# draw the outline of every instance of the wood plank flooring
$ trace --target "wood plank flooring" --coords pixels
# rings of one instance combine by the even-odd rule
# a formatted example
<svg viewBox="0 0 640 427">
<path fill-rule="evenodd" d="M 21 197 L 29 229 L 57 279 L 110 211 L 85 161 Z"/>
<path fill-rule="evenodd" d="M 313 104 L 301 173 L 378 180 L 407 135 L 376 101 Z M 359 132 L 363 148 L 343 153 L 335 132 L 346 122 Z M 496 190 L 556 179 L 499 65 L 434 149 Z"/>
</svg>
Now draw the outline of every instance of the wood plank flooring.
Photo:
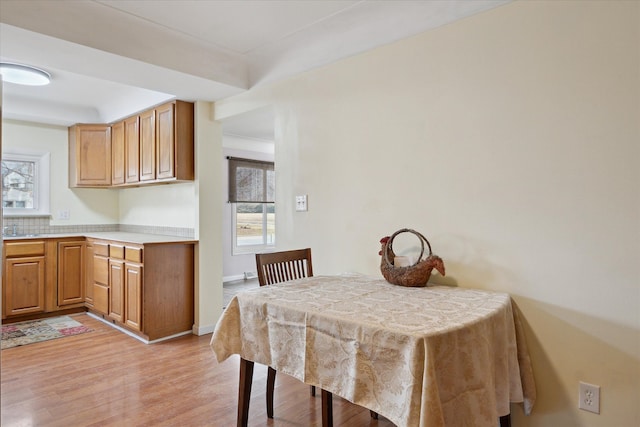
<svg viewBox="0 0 640 427">
<path fill-rule="evenodd" d="M 1 370 L 0 423 L 3 427 L 43 426 L 62 427 L 101 426 L 198 426 L 231 427 L 236 425 L 239 361 L 237 356 L 218 364 L 209 346 L 211 335 L 182 337 L 161 343 L 146 345 L 84 314 L 77 314 L 73 318 L 92 328 L 93 332 L 0 351 Z M 311 398 L 308 386 L 283 374 L 277 375 L 273 420 L 267 419 L 265 400 L 266 367 L 256 363 L 248 426 L 301 427 L 321 426 L 321 408 L 320 393 Z M 392 423 L 383 418 L 372 420 L 367 410 L 334 396 L 334 425 L 351 427 L 368 426 L 393 427 Z"/>
</svg>

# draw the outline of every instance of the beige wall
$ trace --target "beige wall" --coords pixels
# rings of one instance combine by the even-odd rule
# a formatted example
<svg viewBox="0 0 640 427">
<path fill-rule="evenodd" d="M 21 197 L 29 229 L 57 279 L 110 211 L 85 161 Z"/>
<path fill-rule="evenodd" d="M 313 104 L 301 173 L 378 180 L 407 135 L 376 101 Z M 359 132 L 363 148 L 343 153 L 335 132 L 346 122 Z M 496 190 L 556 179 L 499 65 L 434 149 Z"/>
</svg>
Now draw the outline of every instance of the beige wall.
<svg viewBox="0 0 640 427">
<path fill-rule="evenodd" d="M 153 226 L 167 226 L 172 227 L 195 228 L 195 211 L 197 203 L 194 183 L 188 182 L 123 189 L 119 190 L 119 218 L 121 224 Z"/>
<path fill-rule="evenodd" d="M 523 417 L 521 407 L 514 407 L 514 426 L 635 426 L 640 424 L 640 188 L 640 3 L 634 1 L 576 2 L 520 1 L 273 85 L 255 88 L 247 93 L 216 103 L 216 119 L 272 104 L 276 112 L 277 212 L 278 246 L 283 249 L 312 246 L 316 274 L 333 274 L 350 270 L 379 275 L 378 239 L 404 226 L 424 232 L 447 265 L 447 278 L 437 277 L 437 282 L 509 292 L 524 315 L 539 397 L 531 417 Z M 601 385 L 601 415 L 577 410 L 578 381 Z M 293 212 L 295 194 L 309 195 L 309 212 Z"/>
<path fill-rule="evenodd" d="M 50 152 L 50 204 L 52 217 L 51 225 L 118 224 L 119 203 L 117 190 L 90 189 L 68 189 L 68 131 L 65 127 L 32 123 L 3 119 L 2 124 L 3 149 L 22 148 L 46 152 Z M 70 210 L 70 220 L 57 220 L 57 212 L 61 210 Z"/>
</svg>

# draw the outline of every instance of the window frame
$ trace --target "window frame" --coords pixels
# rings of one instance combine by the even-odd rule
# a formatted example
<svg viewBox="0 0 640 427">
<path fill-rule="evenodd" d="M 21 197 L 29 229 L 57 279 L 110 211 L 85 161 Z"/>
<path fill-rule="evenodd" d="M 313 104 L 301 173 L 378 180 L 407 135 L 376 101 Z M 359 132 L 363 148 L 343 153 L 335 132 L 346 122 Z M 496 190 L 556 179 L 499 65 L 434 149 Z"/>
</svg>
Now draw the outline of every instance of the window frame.
<svg viewBox="0 0 640 427">
<path fill-rule="evenodd" d="M 7 217 L 20 216 L 50 216 L 50 152 L 36 151 L 14 148 L 5 148 L 2 153 L 2 161 L 16 161 L 35 162 L 34 195 L 34 208 L 23 208 L 3 207 L 3 216 Z"/>
<path fill-rule="evenodd" d="M 227 156 L 228 164 L 228 201 L 231 206 L 231 243 L 232 255 L 244 255 L 275 250 L 276 232 L 274 229 L 271 242 L 269 242 L 268 224 L 269 206 L 273 206 L 274 222 L 275 220 L 275 188 L 271 192 L 268 190 L 269 174 L 273 174 L 273 179 L 275 180 L 275 164 L 273 161 L 259 160 L 250 158 Z M 262 204 L 262 239 L 263 243 L 251 245 L 238 245 L 238 213 L 237 209 L 239 204 Z M 263 175 L 261 191 L 255 192 L 251 192 L 254 199 L 244 200 L 238 198 L 238 190 L 242 188 L 238 184 L 236 180 L 236 172 L 237 168 L 249 168 L 262 171 Z M 242 196 L 246 196 L 245 192 Z"/>
<path fill-rule="evenodd" d="M 237 205 L 240 203 L 231 202 L 232 234 L 232 255 L 243 255 L 259 253 L 259 252 L 272 251 L 275 249 L 276 235 L 274 230 L 272 243 L 268 241 L 267 219 L 268 212 L 267 205 L 271 204 L 275 207 L 275 203 L 262 203 L 263 209 L 262 215 L 263 233 L 263 239 L 264 243 L 256 245 L 238 245 L 237 226 Z M 275 209 L 273 214 L 275 217 Z"/>
</svg>

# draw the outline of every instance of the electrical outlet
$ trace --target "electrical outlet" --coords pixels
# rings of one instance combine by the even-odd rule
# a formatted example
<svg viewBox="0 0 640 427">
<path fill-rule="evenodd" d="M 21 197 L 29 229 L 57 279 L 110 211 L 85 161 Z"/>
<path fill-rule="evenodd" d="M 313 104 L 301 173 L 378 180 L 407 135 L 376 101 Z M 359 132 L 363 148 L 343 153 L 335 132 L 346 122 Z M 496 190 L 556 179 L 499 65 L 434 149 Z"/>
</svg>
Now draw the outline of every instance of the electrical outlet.
<svg viewBox="0 0 640 427">
<path fill-rule="evenodd" d="M 581 382 L 579 384 L 579 409 L 581 409 L 592 412 L 598 414 L 600 413 L 600 386 Z"/>
<path fill-rule="evenodd" d="M 63 209 L 65 210 L 59 210 L 57 213 L 57 219 L 60 220 L 69 220 L 70 218 L 70 211 L 67 209 Z"/>
<path fill-rule="evenodd" d="M 300 195 L 302 196 L 297 196 L 295 197 L 296 205 L 296 211 L 307 211 L 307 195 Z"/>
</svg>

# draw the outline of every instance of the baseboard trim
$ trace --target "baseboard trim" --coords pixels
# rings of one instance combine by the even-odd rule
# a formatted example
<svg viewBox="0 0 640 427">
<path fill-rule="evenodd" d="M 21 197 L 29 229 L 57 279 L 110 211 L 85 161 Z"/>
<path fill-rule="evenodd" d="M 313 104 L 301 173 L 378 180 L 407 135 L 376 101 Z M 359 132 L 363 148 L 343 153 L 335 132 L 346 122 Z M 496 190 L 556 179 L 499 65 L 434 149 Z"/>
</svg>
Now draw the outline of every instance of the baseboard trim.
<svg viewBox="0 0 640 427">
<path fill-rule="evenodd" d="M 145 344 L 152 344 L 160 342 L 181 336 L 192 334 L 192 331 L 189 330 L 153 340 L 148 340 L 118 325 L 114 323 L 110 322 L 95 314 L 89 311 L 86 314 L 97 320 L 118 330 L 144 343 Z"/>
<path fill-rule="evenodd" d="M 193 328 L 193 334 L 198 336 L 205 335 L 211 333 L 213 333 L 215 329 L 215 325 L 211 325 L 199 326 L 194 325 Z"/>
</svg>

